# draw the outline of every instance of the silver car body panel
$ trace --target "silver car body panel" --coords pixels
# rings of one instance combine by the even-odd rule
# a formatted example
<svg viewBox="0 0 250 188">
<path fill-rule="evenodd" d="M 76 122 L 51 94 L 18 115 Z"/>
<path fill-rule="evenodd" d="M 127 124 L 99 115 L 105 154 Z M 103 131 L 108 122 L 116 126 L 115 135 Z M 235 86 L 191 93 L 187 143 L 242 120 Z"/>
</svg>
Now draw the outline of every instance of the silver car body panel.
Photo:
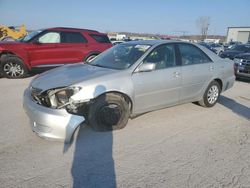
<svg viewBox="0 0 250 188">
<path fill-rule="evenodd" d="M 26 89 L 24 93 L 24 97 L 23 106 L 25 110 L 25 111 L 30 119 L 30 123 L 33 131 L 37 133 L 40 137 L 42 137 L 55 140 L 59 140 L 67 142 L 71 141 L 70 140 L 72 135 L 77 127 L 85 120 L 83 116 L 79 116 L 70 114 L 64 109 L 55 109 L 47 108 L 37 104 L 36 103 L 31 97 L 29 89 Z"/>
<path fill-rule="evenodd" d="M 222 92 L 233 86 L 235 78 L 232 61 L 223 59 L 204 47 L 194 44 L 208 55 L 212 61 L 211 63 L 184 66 L 180 66 L 147 72 L 139 72 L 137 71 L 144 58 L 158 45 L 170 43 L 185 43 L 180 41 L 165 41 L 136 41 L 136 43 L 142 44 L 150 44 L 151 46 L 131 67 L 125 70 L 114 70 L 80 63 L 75 65 L 68 65 L 49 71 L 38 76 L 31 82 L 30 87 L 38 88 L 44 91 L 51 89 L 63 87 L 79 87 L 83 88 L 77 93 L 70 97 L 76 103 L 80 103 L 89 101 L 107 92 L 117 92 L 125 95 L 132 101 L 132 115 L 166 107 L 182 103 L 191 102 L 201 100 L 206 89 L 210 82 L 215 79 L 219 79 L 222 83 Z M 29 91 L 26 91 L 24 98 L 24 105 L 28 115 L 32 121 L 50 127 L 57 128 L 61 131 L 50 133 L 40 133 L 40 136 L 49 137 L 62 138 L 64 134 L 67 141 L 71 135 L 79 124 L 84 121 L 84 117 L 70 114 L 65 109 L 52 109 L 36 104 L 31 100 Z M 66 134 L 66 126 L 68 131 Z"/>
</svg>

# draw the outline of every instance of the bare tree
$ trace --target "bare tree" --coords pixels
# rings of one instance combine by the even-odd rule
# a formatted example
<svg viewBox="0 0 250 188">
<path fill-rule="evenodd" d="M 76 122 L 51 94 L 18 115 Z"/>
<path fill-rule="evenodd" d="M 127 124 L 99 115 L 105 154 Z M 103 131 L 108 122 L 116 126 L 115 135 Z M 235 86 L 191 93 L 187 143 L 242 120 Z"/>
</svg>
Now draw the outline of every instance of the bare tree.
<svg viewBox="0 0 250 188">
<path fill-rule="evenodd" d="M 199 17 L 196 22 L 197 26 L 199 29 L 201 33 L 202 39 L 203 41 L 206 37 L 207 38 L 208 29 L 210 24 L 210 17 L 209 17 L 201 16 L 203 17 Z"/>
</svg>

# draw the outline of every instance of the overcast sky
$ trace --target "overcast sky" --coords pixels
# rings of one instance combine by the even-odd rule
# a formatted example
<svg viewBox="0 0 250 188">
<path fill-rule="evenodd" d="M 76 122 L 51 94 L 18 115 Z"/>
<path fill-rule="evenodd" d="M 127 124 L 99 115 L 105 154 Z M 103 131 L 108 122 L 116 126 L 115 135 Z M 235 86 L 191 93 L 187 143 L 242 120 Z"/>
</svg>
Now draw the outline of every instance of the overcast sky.
<svg viewBox="0 0 250 188">
<path fill-rule="evenodd" d="M 189 32 L 186 34 L 198 34 L 199 30 L 197 26 L 196 21 L 199 17 L 204 16 L 210 17 L 209 34 L 226 35 L 227 27 L 232 26 L 250 26 L 250 0 L 74 0 L 0 0 L 0 25 L 18 25 L 25 24 L 28 29 L 35 29 L 59 26 L 64 26 L 94 29 L 105 32 L 110 31 L 117 31 L 140 32 L 146 33 L 175 34 L 179 35 L 183 31 Z"/>
</svg>

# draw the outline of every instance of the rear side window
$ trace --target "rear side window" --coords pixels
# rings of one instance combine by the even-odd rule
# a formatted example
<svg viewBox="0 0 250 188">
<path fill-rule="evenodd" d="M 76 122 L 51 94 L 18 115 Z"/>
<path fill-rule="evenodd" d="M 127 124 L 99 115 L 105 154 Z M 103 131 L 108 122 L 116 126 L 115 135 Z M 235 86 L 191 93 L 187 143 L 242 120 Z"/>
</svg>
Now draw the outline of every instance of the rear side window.
<svg viewBox="0 0 250 188">
<path fill-rule="evenodd" d="M 89 35 L 95 40 L 100 43 L 110 43 L 110 42 L 109 38 L 105 35 L 101 35 L 91 34 Z"/>
<path fill-rule="evenodd" d="M 178 44 L 181 56 L 182 61 L 182 65 L 188 65 L 199 64 L 212 62 L 212 61 L 203 51 L 191 44 Z"/>
<path fill-rule="evenodd" d="M 86 39 L 81 33 L 77 32 L 63 32 L 61 33 L 62 37 L 62 43 L 87 43 L 87 40 Z"/>
</svg>

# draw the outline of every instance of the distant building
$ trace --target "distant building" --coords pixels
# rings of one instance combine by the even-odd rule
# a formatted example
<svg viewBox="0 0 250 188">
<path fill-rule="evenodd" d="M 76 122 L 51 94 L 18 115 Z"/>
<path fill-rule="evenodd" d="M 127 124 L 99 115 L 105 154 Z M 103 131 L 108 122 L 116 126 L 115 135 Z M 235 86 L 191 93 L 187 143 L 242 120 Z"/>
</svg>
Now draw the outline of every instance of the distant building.
<svg viewBox="0 0 250 188">
<path fill-rule="evenodd" d="M 227 38 L 226 42 L 236 41 L 244 43 L 248 43 L 246 42 L 250 41 L 250 27 L 228 27 Z"/>
</svg>

